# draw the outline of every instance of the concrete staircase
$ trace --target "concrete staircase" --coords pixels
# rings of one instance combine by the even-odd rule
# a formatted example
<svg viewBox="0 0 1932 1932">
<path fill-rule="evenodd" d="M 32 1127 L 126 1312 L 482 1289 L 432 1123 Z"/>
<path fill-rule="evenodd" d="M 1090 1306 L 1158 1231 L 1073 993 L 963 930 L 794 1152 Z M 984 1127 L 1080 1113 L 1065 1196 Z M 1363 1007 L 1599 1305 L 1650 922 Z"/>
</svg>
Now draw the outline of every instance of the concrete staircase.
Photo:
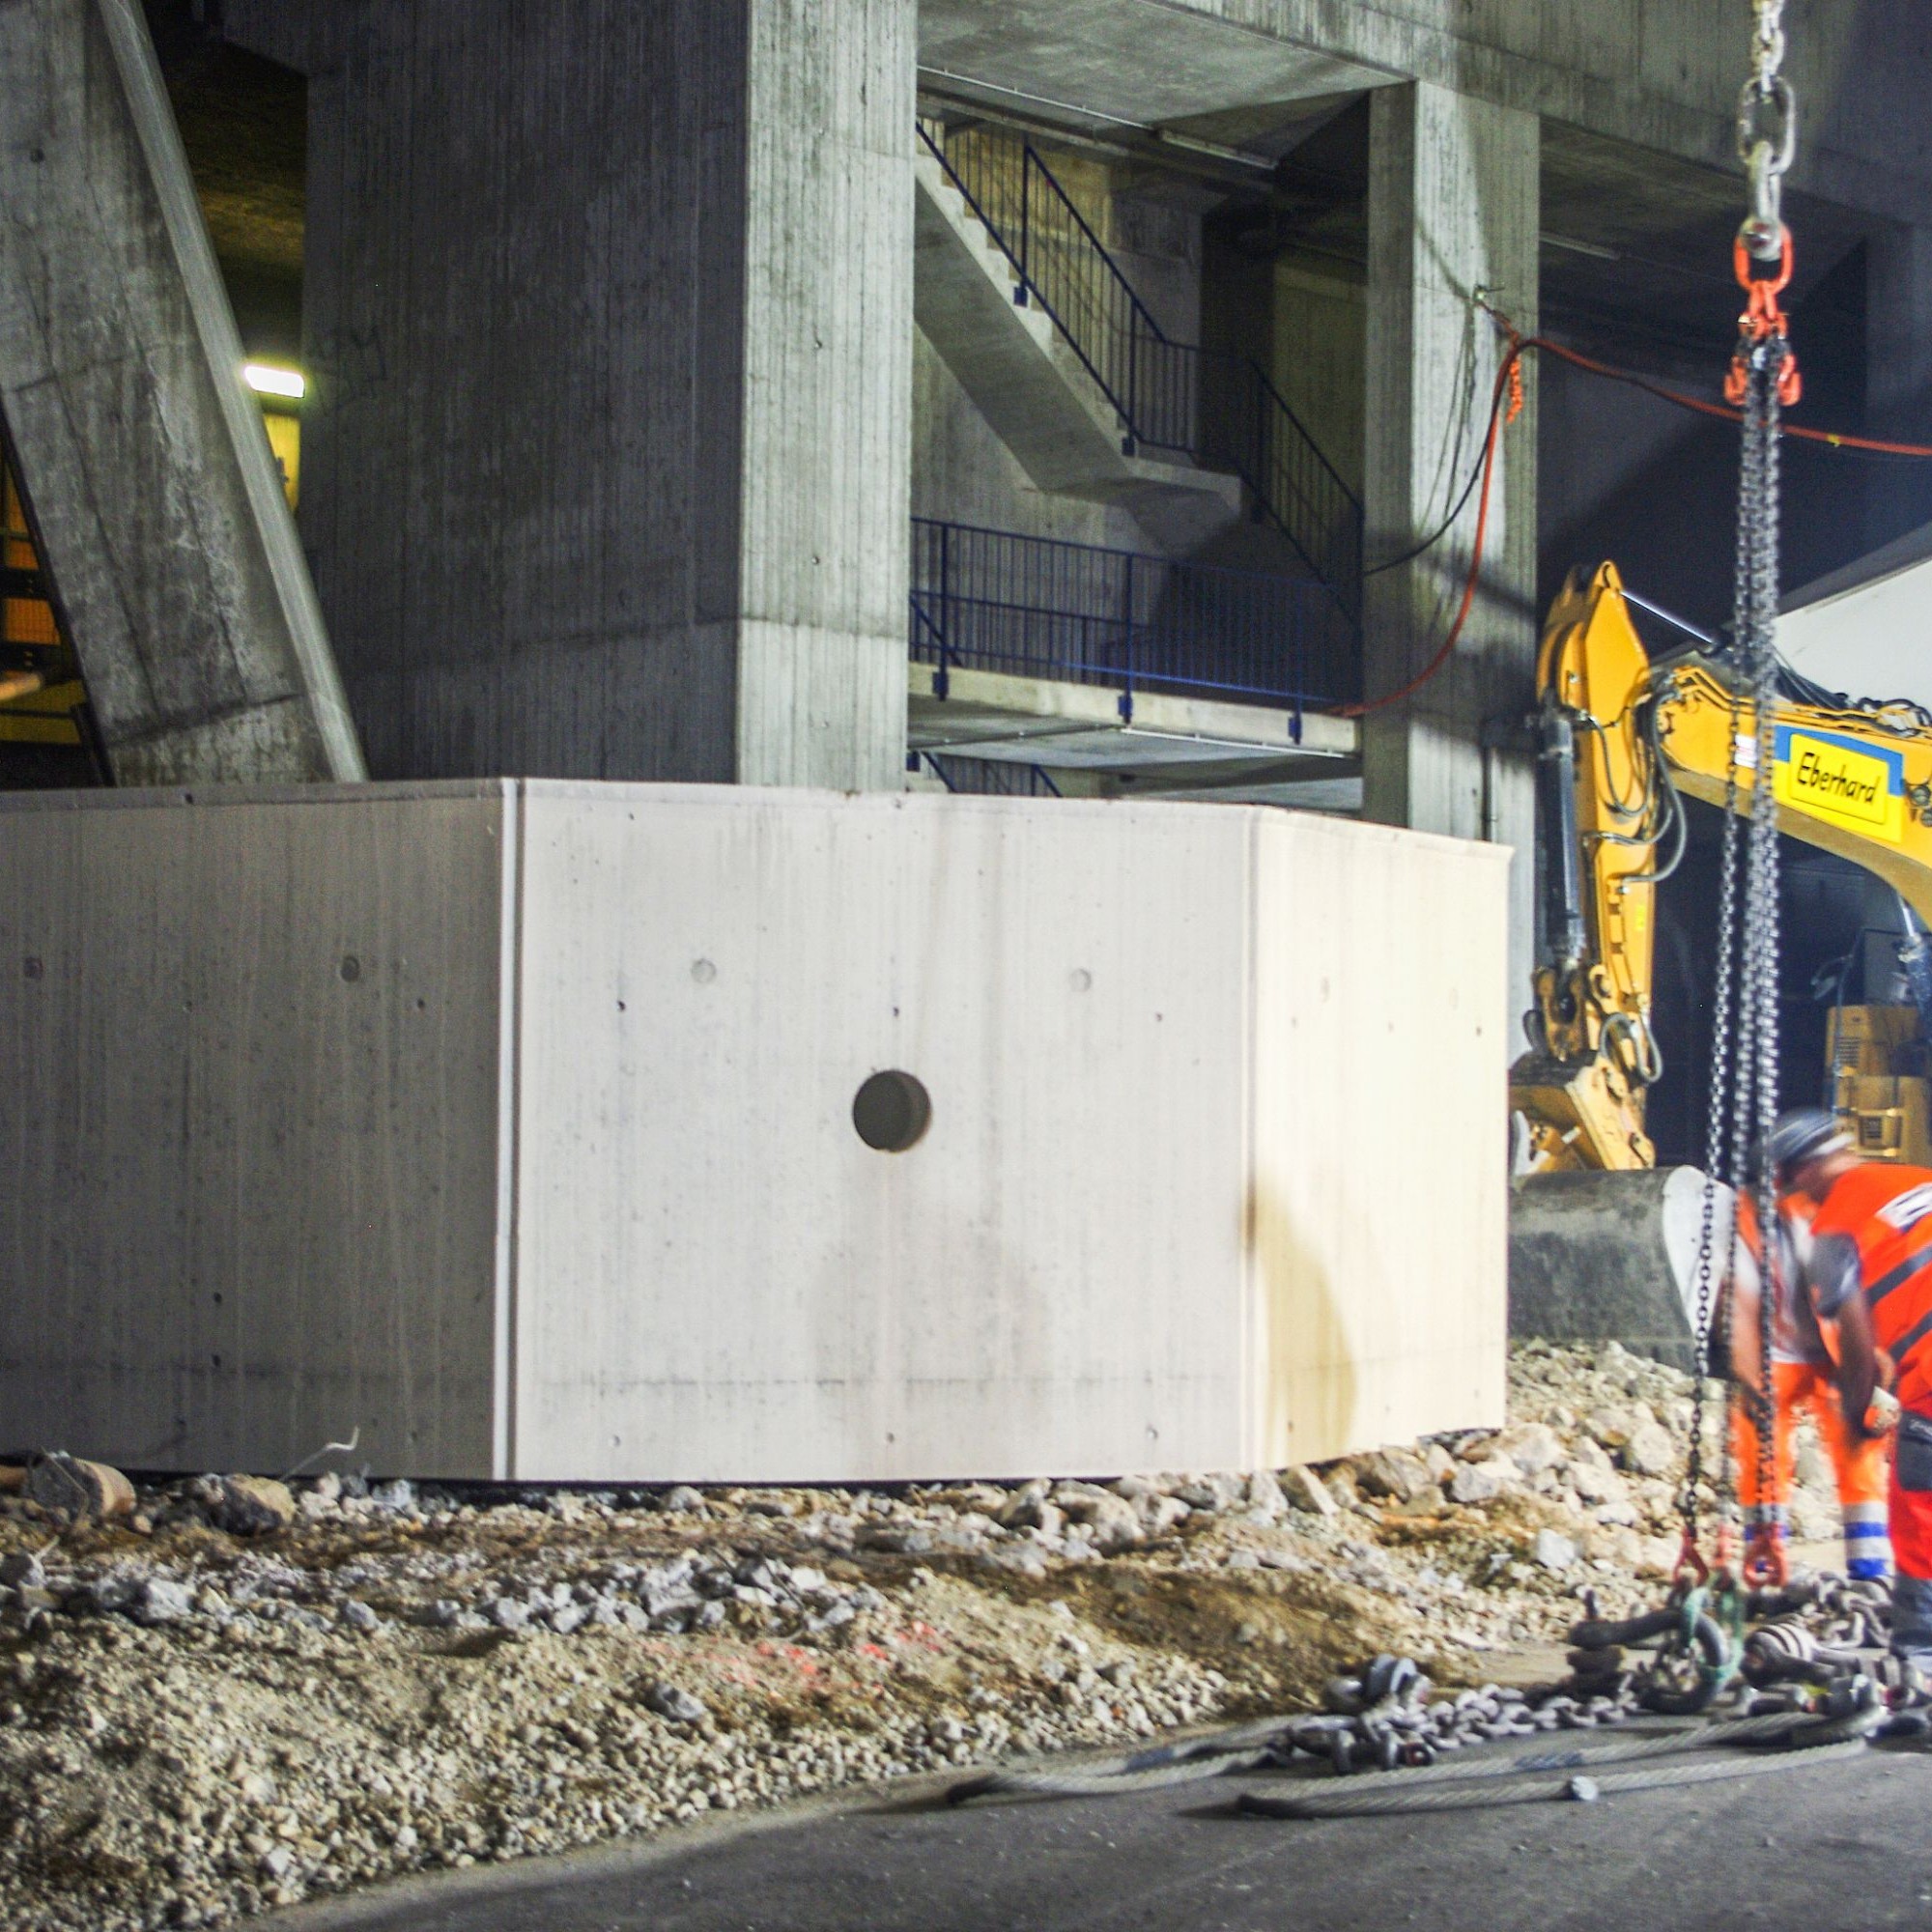
<svg viewBox="0 0 1932 1932">
<path fill-rule="evenodd" d="M 1038 302 L 1019 299 L 1026 291 L 1020 272 L 925 139 L 916 141 L 916 320 L 966 391 L 1037 485 L 1044 490 L 1123 505 L 1155 542 L 1173 553 L 1190 554 L 1242 516 L 1244 485 L 1235 472 L 1199 466 L 1183 453 L 1136 450 L 1128 425 L 1065 333 Z"/>
</svg>

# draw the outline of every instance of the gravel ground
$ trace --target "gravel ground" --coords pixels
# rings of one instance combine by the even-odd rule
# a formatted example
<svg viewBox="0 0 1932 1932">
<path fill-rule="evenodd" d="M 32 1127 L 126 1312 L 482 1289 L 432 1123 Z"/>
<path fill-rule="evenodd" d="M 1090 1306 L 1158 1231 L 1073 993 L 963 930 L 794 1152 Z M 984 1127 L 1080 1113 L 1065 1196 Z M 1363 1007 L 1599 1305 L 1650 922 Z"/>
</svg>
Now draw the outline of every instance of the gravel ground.
<svg viewBox="0 0 1932 1932">
<path fill-rule="evenodd" d="M 482 1502 L 334 1473 L 293 1486 L 213 1476 L 139 1493 L 131 1520 L 69 1527 L 30 1501 L 0 1500 L 0 1923 L 18 1930 L 213 1924 L 413 1869 L 505 1860 L 675 1826 L 703 1812 L 1310 1704 L 1334 1671 L 1384 1648 L 1418 1656 L 1439 1685 L 1481 1683 L 1494 1652 L 1559 1640 L 1588 1589 L 1610 1615 L 1653 1599 L 1674 1554 L 1673 1497 L 1692 1410 L 1689 1378 L 1610 1347 L 1596 1353 L 1530 1345 L 1513 1354 L 1510 1427 L 1376 1452 L 1319 1469 L 894 1490 L 563 1492 Z M 1806 1487 L 1797 1502 L 1800 1537 L 1833 1532 L 1830 1496 Z M 1815 1442 L 1804 1443 L 1800 1477 L 1830 1482 Z"/>
</svg>

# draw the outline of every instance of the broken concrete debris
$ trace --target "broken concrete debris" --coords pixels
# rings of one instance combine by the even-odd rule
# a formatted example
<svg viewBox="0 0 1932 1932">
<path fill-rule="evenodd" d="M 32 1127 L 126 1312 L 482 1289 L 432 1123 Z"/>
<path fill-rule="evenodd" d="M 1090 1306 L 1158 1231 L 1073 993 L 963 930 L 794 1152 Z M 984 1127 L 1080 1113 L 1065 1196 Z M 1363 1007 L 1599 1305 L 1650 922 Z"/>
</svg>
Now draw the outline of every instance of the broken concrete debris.
<svg viewBox="0 0 1932 1932">
<path fill-rule="evenodd" d="M 648 1708 L 674 1723 L 695 1724 L 703 1721 L 709 1715 L 707 1707 L 701 1700 L 675 1686 L 661 1683 L 653 1686 L 646 1691 L 644 1700 Z"/>
<path fill-rule="evenodd" d="M 276 1480 L 248 1475 L 210 1476 L 202 1478 L 194 1487 L 193 1499 L 212 1526 L 239 1537 L 265 1536 L 287 1526 L 295 1518 L 297 1505 L 287 1485 Z"/>
<path fill-rule="evenodd" d="M 43 1510 L 50 1520 L 68 1522 L 114 1519 L 132 1515 L 135 1499 L 133 1486 L 121 1471 L 103 1463 L 82 1460 L 63 1452 L 35 1453 L 19 1465 L 20 1481 L 0 1486 L 11 1489 Z"/>
<path fill-rule="evenodd" d="M 1525 1346 L 1512 1359 L 1512 1424 L 1308 1468 L 853 1490 L 571 1490 L 474 1504 L 432 1485 L 329 1473 L 285 1486 L 203 1477 L 142 1492 L 134 1515 L 77 1523 L 19 1493 L 0 1498 L 0 1922 L 20 1932 L 210 1923 L 412 1869 L 504 1860 L 674 1826 L 696 1815 L 917 1772 L 1152 1737 L 1177 1725 L 1310 1707 L 1350 1661 L 1376 1652 L 1417 1657 L 1438 1685 L 1483 1685 L 1499 1650 L 1561 1639 L 1590 1589 L 1606 1616 L 1651 1606 L 1667 1568 L 1690 1383 L 1633 1355 Z M 1830 1499 L 1800 1490 L 1800 1535 L 1833 1527 Z M 1662 1474 L 1641 1445 L 1654 1426 L 1673 1452 Z"/>
</svg>

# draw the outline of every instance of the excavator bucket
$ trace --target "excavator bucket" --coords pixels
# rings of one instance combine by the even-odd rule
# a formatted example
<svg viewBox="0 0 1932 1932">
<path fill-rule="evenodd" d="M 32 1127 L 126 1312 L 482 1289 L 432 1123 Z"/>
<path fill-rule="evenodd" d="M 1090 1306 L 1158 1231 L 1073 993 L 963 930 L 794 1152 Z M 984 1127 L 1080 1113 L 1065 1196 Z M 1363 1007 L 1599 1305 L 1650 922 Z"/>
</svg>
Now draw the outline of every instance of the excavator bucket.
<svg viewBox="0 0 1932 1932">
<path fill-rule="evenodd" d="M 1711 1302 L 1715 1305 L 1730 1244 L 1732 1191 L 1690 1166 L 1633 1171 L 1581 1170 L 1526 1176 L 1512 1184 L 1509 1254 L 1511 1337 L 1584 1343 L 1620 1342 L 1629 1349 L 1689 1371 L 1694 1366 L 1698 1258 L 1709 1191 Z"/>
</svg>

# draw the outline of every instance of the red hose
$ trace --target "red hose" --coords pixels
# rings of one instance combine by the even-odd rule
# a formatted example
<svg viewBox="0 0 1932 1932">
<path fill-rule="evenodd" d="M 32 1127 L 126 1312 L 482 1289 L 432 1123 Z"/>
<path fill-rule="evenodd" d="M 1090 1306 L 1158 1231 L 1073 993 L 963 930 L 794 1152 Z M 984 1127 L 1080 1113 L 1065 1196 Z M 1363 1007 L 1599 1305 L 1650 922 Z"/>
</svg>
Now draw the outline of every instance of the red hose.
<svg viewBox="0 0 1932 1932">
<path fill-rule="evenodd" d="M 1522 340 L 1520 348 L 1549 354 L 1588 372 L 1629 384 L 1685 409 L 1733 423 L 1742 421 L 1740 411 L 1682 392 L 1636 374 L 1598 360 L 1547 338 L 1535 337 Z M 1847 449 L 1916 458 L 1932 458 L 1932 445 L 1898 442 L 1786 423 L 1780 426 L 1780 435 Z"/>
<path fill-rule="evenodd" d="M 1409 682 L 1381 696 L 1340 707 L 1335 716 L 1355 719 L 1406 698 L 1433 678 L 1451 658 L 1473 605 L 1484 553 L 1495 454 L 1502 423 L 1505 395 L 1512 397 L 1511 418 L 1520 407 L 1520 365 L 1524 344 L 1512 333 L 1510 347 L 1497 373 L 1486 436 L 1479 504 L 1470 562 L 1458 611 L 1440 647 L 1430 661 Z"/>
</svg>

